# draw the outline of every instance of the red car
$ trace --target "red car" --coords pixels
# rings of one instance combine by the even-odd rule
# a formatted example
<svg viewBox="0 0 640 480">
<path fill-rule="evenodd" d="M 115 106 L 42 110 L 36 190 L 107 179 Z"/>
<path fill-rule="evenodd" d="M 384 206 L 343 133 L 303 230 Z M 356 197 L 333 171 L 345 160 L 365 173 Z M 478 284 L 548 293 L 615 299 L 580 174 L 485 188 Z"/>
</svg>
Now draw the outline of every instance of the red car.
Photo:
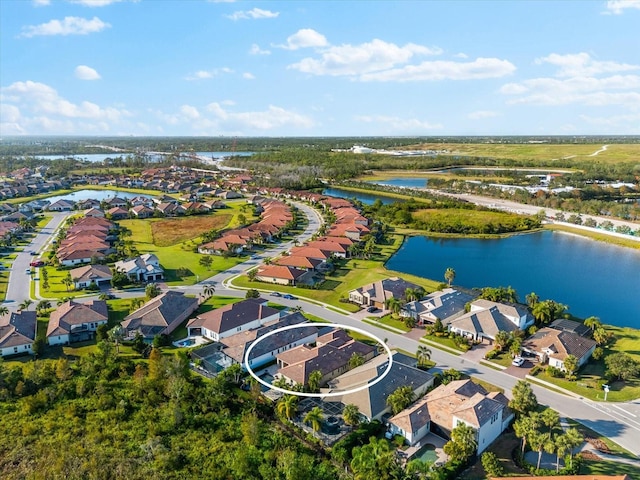
<svg viewBox="0 0 640 480">
<path fill-rule="evenodd" d="M 35 261 L 30 263 L 30 266 L 33 267 L 40 267 L 44 266 L 45 262 L 40 260 L 39 261 Z"/>
</svg>

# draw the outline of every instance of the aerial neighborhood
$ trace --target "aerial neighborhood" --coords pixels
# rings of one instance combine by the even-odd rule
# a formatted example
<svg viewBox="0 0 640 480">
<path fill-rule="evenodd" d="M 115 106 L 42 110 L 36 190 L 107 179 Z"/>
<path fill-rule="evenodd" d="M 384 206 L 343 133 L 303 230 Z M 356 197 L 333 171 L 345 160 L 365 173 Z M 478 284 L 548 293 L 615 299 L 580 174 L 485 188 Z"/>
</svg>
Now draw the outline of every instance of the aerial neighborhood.
<svg viewBox="0 0 640 480">
<path fill-rule="evenodd" d="M 612 337 L 597 320 L 581 323 L 563 315 L 566 307 L 541 300 L 532 294 L 521 304 L 510 287 L 466 288 L 452 284 L 456 272 L 449 268 L 440 283 L 375 268 L 376 255 L 395 241 L 382 221 L 367 217 L 361 204 L 311 191 L 264 186 L 253 175 L 175 167 L 146 169 L 134 177 L 123 174 L 97 174 L 68 177 L 58 181 L 44 180 L 42 169 L 19 169 L 0 191 L 4 199 L 53 194 L 61 188 L 115 192 L 81 200 L 39 198 L 23 202 L 0 202 L 2 247 L 23 246 L 15 258 L 27 261 L 24 273 L 14 266 L 7 295 L 20 294 L 3 305 L 0 320 L 0 353 L 7 359 L 65 359 L 78 349 L 115 344 L 116 349 L 134 349 L 144 365 L 160 355 L 185 355 L 190 373 L 208 380 L 231 378 L 239 391 L 254 391 L 273 404 L 287 426 L 312 437 L 324 447 L 336 449 L 355 436 L 361 425 L 371 425 L 371 434 L 391 443 L 402 466 L 429 458 L 429 468 L 458 473 L 472 459 L 484 458 L 503 434 L 522 438 L 519 424 L 532 410 L 520 407 L 521 395 L 533 395 L 528 381 L 535 381 L 534 372 L 550 372 L 550 376 L 572 379 L 602 355 L 603 347 Z M 438 368 L 440 351 L 455 357 L 457 366 L 484 364 L 519 379 L 512 392 L 453 368 Z M 569 472 L 577 471 L 559 456 L 552 468 Z M 43 231 L 49 221 L 57 222 L 56 229 Z"/>
</svg>

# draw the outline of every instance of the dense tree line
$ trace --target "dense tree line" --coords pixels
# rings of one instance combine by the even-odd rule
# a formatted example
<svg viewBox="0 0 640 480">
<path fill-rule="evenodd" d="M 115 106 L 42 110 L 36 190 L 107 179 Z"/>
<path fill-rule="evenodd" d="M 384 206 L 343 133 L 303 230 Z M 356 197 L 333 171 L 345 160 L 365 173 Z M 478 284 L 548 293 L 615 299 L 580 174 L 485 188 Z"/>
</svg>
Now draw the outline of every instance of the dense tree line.
<svg viewBox="0 0 640 480">
<path fill-rule="evenodd" d="M 154 347 L 147 362 L 133 362 L 116 354 L 113 344 L 104 341 L 99 343 L 95 352 L 72 361 L 62 357 L 56 361 L 39 360 L 25 364 L 23 368 L 0 366 L 0 414 L 3 420 L 3 434 L 0 438 L 0 477 L 4 479 L 23 478 L 111 479 L 184 478 L 230 479 L 334 479 L 339 476 L 332 464 L 279 427 L 271 418 L 272 408 L 262 403 L 259 392 L 240 392 L 234 382 L 238 379 L 232 375 L 221 375 L 211 380 L 192 375 L 185 355 L 163 355 Z"/>
</svg>

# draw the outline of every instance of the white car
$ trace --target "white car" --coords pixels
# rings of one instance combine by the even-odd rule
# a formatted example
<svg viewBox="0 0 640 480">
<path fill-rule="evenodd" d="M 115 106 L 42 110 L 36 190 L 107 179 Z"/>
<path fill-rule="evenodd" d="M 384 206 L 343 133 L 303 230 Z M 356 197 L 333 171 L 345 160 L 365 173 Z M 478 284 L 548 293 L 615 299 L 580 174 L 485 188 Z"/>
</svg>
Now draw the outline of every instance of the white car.
<svg viewBox="0 0 640 480">
<path fill-rule="evenodd" d="M 523 357 L 517 356 L 517 358 L 516 356 L 512 362 L 512 365 L 520 367 L 521 366 L 524 364 L 525 360 Z"/>
</svg>

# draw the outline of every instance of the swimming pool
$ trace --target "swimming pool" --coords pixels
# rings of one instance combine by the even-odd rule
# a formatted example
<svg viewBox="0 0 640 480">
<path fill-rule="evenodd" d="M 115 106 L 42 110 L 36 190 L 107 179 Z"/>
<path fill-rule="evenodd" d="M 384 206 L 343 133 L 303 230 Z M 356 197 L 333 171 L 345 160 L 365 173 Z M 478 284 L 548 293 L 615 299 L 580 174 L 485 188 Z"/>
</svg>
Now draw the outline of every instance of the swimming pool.
<svg viewBox="0 0 640 480">
<path fill-rule="evenodd" d="M 426 444 L 413 456 L 410 458 L 415 459 L 419 459 L 424 462 L 434 463 L 438 460 L 438 456 L 435 450 L 436 447 L 432 444 Z"/>
</svg>

